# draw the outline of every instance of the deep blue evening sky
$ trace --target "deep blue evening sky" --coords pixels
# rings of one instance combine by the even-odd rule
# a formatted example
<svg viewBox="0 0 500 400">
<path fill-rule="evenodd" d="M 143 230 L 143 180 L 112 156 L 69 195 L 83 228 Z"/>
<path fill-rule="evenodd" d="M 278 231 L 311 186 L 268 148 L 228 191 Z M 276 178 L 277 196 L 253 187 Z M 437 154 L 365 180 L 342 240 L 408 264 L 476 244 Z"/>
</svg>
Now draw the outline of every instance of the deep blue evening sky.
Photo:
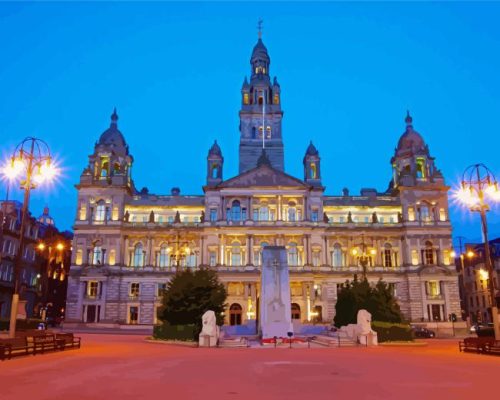
<svg viewBox="0 0 500 400">
<path fill-rule="evenodd" d="M 172 186 L 179 186 L 183 194 L 201 194 L 205 179 L 207 150 L 215 138 L 220 143 L 225 159 L 224 178 L 237 174 L 239 137 L 238 120 L 241 84 L 250 71 L 249 58 L 257 37 L 256 26 L 259 16 L 264 19 L 264 41 L 271 55 L 271 74 L 277 76 L 282 88 L 282 103 L 285 113 L 283 125 L 286 171 L 302 178 L 302 157 L 311 138 L 321 153 L 323 182 L 329 194 L 339 194 L 345 185 L 355 194 L 363 187 L 374 187 L 384 192 L 391 177 L 390 159 L 403 129 L 406 109 L 411 109 L 415 129 L 422 134 L 449 184 L 455 184 L 467 165 L 482 161 L 500 176 L 499 150 L 500 70 L 500 3 L 319 3 L 315 4 L 287 3 L 95 3 L 0 3 L 0 153 L 5 157 L 24 136 L 34 135 L 46 140 L 64 164 L 64 177 L 54 190 L 37 190 L 31 208 L 37 216 L 46 202 L 59 227 L 70 228 L 77 208 L 75 184 L 99 135 L 109 126 L 109 117 L 114 106 L 118 108 L 119 124 L 135 159 L 133 173 L 137 188 L 148 186 L 151 192 L 168 195 Z M 454 232 L 470 239 L 481 239 L 477 218 L 453 207 Z M 500 235 L 500 209 L 489 214 L 491 235 Z M 0 198 L 5 198 L 5 186 L 0 189 Z"/>
</svg>

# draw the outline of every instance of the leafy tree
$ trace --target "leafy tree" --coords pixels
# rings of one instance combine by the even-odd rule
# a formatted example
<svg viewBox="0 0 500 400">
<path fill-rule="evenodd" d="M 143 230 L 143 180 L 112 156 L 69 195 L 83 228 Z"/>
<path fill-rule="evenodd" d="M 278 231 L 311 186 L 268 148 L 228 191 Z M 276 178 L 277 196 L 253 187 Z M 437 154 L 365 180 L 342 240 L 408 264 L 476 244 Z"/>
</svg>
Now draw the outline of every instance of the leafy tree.
<svg viewBox="0 0 500 400">
<path fill-rule="evenodd" d="M 352 282 L 347 281 L 343 284 L 338 296 L 336 306 L 336 314 L 334 318 L 334 324 L 338 327 L 357 322 L 357 312 L 361 309 L 365 309 L 372 314 L 372 321 L 392 322 L 397 323 L 402 322 L 402 317 L 399 306 L 394 297 L 388 284 L 387 284 L 380 279 L 375 286 L 371 286 L 365 277 L 360 281 L 355 274 Z"/>
<path fill-rule="evenodd" d="M 175 274 L 172 280 L 168 283 L 163 295 L 162 307 L 158 314 L 159 319 L 171 325 L 188 325 L 192 324 L 197 327 L 196 336 L 201 330 L 202 324 L 201 320 L 202 316 L 206 311 L 210 310 L 214 311 L 219 325 L 223 324 L 223 318 L 222 314 L 226 306 L 225 302 L 227 297 L 227 293 L 223 284 L 219 282 L 216 272 L 212 270 L 202 268 L 196 271 L 186 270 L 180 271 Z"/>
</svg>

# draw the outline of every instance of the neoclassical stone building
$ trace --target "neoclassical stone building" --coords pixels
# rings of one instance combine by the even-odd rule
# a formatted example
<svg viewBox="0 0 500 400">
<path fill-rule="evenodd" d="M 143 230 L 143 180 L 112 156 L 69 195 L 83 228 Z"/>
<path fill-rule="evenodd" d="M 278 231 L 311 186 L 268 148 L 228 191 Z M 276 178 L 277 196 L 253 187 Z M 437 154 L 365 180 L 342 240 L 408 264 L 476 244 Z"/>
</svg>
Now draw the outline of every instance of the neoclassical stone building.
<svg viewBox="0 0 500 400">
<path fill-rule="evenodd" d="M 388 190 L 363 189 L 359 195 L 350 194 L 346 188 L 340 196 L 326 194 L 322 182 L 322 170 L 319 152 L 311 142 L 303 157 L 304 177 L 296 178 L 284 172 L 284 149 L 281 125 L 282 119 L 280 84 L 269 76 L 270 58 L 260 37 L 252 52 L 250 80 L 245 79 L 241 90 L 239 174 L 229 179 L 223 177 L 224 157 L 216 141 L 208 151 L 206 179 L 202 195 L 182 195 L 175 187 L 168 196 L 137 190 L 130 175 L 134 160 L 124 137 L 118 129 L 118 114 L 113 112 L 110 126 L 100 137 L 77 185 L 78 199 L 72 260 L 67 297 L 67 321 L 108 324 L 154 324 L 163 288 L 177 270 L 203 266 L 216 269 L 229 292 L 226 322 L 235 326 L 258 317 L 261 252 L 266 245 L 282 245 L 287 247 L 291 287 L 292 315 L 296 322 L 332 321 L 335 311 L 335 303 L 340 285 L 355 274 L 366 274 L 371 283 L 383 279 L 390 284 L 406 317 L 413 321 L 444 321 L 452 313 L 460 314 L 457 276 L 451 258 L 451 226 L 448 215 L 447 187 L 421 135 L 414 130 L 411 116 L 407 114 L 405 129 L 391 158 L 392 176 Z"/>
</svg>

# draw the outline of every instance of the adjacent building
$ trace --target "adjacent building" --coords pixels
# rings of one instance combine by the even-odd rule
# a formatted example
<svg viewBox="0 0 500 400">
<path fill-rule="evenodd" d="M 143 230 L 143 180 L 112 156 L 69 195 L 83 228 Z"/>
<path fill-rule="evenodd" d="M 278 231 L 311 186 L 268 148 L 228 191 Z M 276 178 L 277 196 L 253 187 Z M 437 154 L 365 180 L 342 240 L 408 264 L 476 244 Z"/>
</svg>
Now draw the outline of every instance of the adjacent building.
<svg viewBox="0 0 500 400">
<path fill-rule="evenodd" d="M 71 256 L 71 246 L 72 234 L 68 232 L 59 232 L 55 226 L 53 218 L 49 215 L 49 210 L 46 206 L 42 214 L 38 219 L 29 214 L 26 221 L 24 246 L 19 274 L 20 301 L 25 305 L 26 317 L 42 317 L 42 311 L 60 315 L 64 313 L 67 279 Z M 15 201 L 2 201 L 0 205 L 0 219 L 1 223 L 0 244 L 0 319 L 9 319 L 11 308 L 11 301 L 14 289 L 15 277 L 15 261 L 19 248 L 20 231 L 22 210 L 22 203 Z"/>
<path fill-rule="evenodd" d="M 490 275 L 485 264 L 485 253 L 484 244 L 466 244 L 464 254 L 460 254 L 456 259 L 457 269 L 460 274 L 460 289 L 464 316 L 471 324 L 492 322 L 491 303 L 489 286 Z M 496 296 L 495 300 L 498 306 L 500 306 L 500 291 L 498 291 L 498 282 L 500 282 L 500 237 L 499 238 L 489 241 L 491 260 L 493 268 L 493 284 L 496 289 Z"/>
<path fill-rule="evenodd" d="M 67 322 L 154 325 L 163 289 L 176 271 L 186 268 L 208 267 L 217 270 L 229 293 L 226 324 L 239 325 L 258 318 L 260 289 L 261 250 L 268 245 L 285 245 L 288 253 L 292 316 L 296 322 L 330 322 L 334 317 L 337 294 L 343 282 L 365 273 L 371 283 L 383 279 L 390 284 L 406 317 L 412 321 L 446 321 L 452 313 L 460 314 L 460 302 L 457 276 L 451 255 L 452 246 L 447 194 L 449 189 L 423 138 L 414 128 L 412 116 L 408 113 L 404 121 L 403 130 L 390 161 L 388 189 L 381 191 L 368 188 L 355 195 L 344 189 L 340 196 L 327 193 L 322 183 L 323 174 L 332 172 L 322 166 L 319 150 L 311 143 L 304 149 L 303 176 L 295 177 L 286 173 L 284 166 L 284 136 L 282 130 L 281 88 L 276 77 L 271 79 L 269 53 L 260 37 L 250 58 L 250 79 L 245 78 L 241 90 L 239 165 L 239 174 L 228 179 L 224 175 L 224 159 L 222 150 L 216 141 L 211 147 L 206 158 L 206 176 L 202 195 L 184 195 L 175 186 L 169 194 L 154 194 L 145 189 L 138 191 L 131 177 L 134 159 L 123 134 L 119 131 L 117 110 L 112 113 L 110 127 L 101 134 L 76 187 L 78 191 L 72 259 L 67 296 Z"/>
</svg>

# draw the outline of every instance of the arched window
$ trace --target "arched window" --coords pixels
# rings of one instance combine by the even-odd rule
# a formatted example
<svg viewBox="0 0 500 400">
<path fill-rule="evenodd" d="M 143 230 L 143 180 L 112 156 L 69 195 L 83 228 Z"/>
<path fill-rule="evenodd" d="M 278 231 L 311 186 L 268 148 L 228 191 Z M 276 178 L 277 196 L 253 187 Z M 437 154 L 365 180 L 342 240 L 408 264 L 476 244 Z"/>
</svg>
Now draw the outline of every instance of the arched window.
<svg viewBox="0 0 500 400">
<path fill-rule="evenodd" d="M 309 170 L 310 174 L 309 178 L 312 179 L 317 179 L 317 167 L 315 163 L 310 163 L 310 168 Z"/>
<path fill-rule="evenodd" d="M 217 163 L 212 165 L 211 176 L 214 180 L 215 179 L 219 177 L 219 171 Z"/>
<path fill-rule="evenodd" d="M 266 206 L 261 206 L 259 210 L 259 220 L 262 221 L 268 221 L 269 219 L 269 208 Z"/>
<path fill-rule="evenodd" d="M 169 250 L 167 244 L 163 243 L 160 247 L 160 251 L 158 252 L 157 259 L 157 266 L 160 267 L 166 267 L 168 266 L 169 258 Z"/>
<path fill-rule="evenodd" d="M 384 245 L 383 258 L 383 263 L 384 267 L 388 267 L 389 268 L 393 266 L 392 257 L 392 246 L 388 243 Z"/>
<path fill-rule="evenodd" d="M 301 313 L 300 306 L 296 303 L 292 303 L 291 306 L 291 316 L 292 320 L 300 320 L 301 318 Z"/>
<path fill-rule="evenodd" d="M 432 216 L 427 205 L 421 205 L 420 210 L 420 217 L 422 222 L 431 222 L 432 220 Z"/>
<path fill-rule="evenodd" d="M 144 265 L 144 252 L 142 243 L 137 243 L 134 248 L 133 257 L 133 262 L 132 266 L 137 267 L 143 267 Z"/>
<path fill-rule="evenodd" d="M 298 254 L 297 245 L 295 242 L 291 242 L 289 243 L 288 256 L 288 264 L 291 266 L 297 266 L 299 265 L 298 260 Z"/>
<path fill-rule="evenodd" d="M 424 261 L 426 265 L 433 265 L 434 263 L 434 251 L 433 247 L 432 242 L 428 241 L 425 242 L 424 257 Z"/>
<path fill-rule="evenodd" d="M 101 177 L 106 177 L 108 176 L 109 164 L 107 161 L 103 161 L 101 165 Z"/>
<path fill-rule="evenodd" d="M 234 221 L 240 221 L 241 219 L 241 210 L 240 203 L 238 200 L 234 200 L 232 203 L 231 210 L 231 219 Z"/>
<path fill-rule="evenodd" d="M 92 255 L 92 265 L 101 265 L 103 262 L 103 256 L 102 247 L 99 245 L 101 244 L 96 244 L 95 246 L 94 244 Z"/>
<path fill-rule="evenodd" d="M 295 222 L 296 220 L 296 209 L 294 201 L 289 203 L 288 214 L 288 221 Z"/>
<path fill-rule="evenodd" d="M 241 325 L 242 321 L 242 306 L 237 303 L 233 303 L 230 307 L 229 313 L 230 315 L 230 325 Z"/>
<path fill-rule="evenodd" d="M 241 256 L 241 247 L 239 242 L 233 242 L 231 248 L 231 266 L 241 266 L 242 257 Z"/>
<path fill-rule="evenodd" d="M 104 221 L 106 217 L 106 206 L 104 200 L 99 200 L 97 203 L 95 217 L 95 221 Z"/>
<path fill-rule="evenodd" d="M 343 265 L 343 258 L 342 249 L 340 244 L 336 243 L 333 248 L 332 255 L 332 263 L 334 267 L 342 267 Z"/>
<path fill-rule="evenodd" d="M 250 104 L 249 103 L 249 95 L 248 93 L 244 93 L 243 96 L 243 103 L 246 105 Z"/>
<path fill-rule="evenodd" d="M 274 98 L 273 103 L 278 105 L 280 103 L 279 96 L 276 92 L 274 95 Z"/>
</svg>

